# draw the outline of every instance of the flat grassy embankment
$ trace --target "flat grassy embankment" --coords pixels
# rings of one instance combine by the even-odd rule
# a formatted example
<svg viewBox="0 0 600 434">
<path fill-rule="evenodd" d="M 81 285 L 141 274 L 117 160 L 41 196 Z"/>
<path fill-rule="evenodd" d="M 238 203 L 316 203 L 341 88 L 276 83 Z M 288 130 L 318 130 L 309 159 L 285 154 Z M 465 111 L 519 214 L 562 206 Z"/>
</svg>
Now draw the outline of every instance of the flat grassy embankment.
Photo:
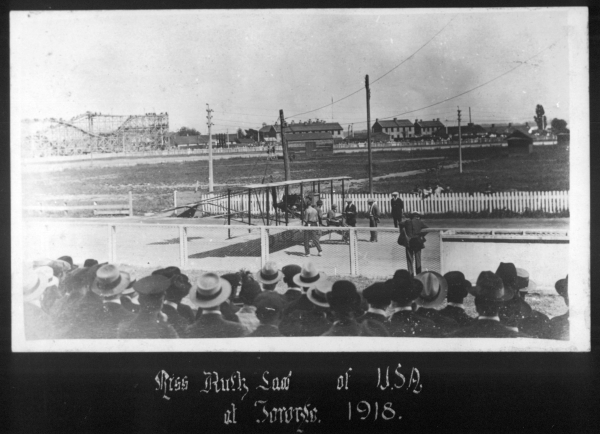
<svg viewBox="0 0 600 434">
<path fill-rule="evenodd" d="M 43 201 L 56 199 L 60 196 L 70 204 L 87 203 L 95 196 L 113 197 L 118 196 L 126 200 L 127 191 L 133 191 L 135 212 L 158 211 L 172 204 L 172 190 L 189 191 L 199 182 L 202 191 L 206 192 L 208 161 L 180 162 L 120 167 L 67 169 L 63 171 L 41 173 L 23 178 L 24 201 Z M 569 190 L 569 157 L 566 151 L 555 146 L 536 147 L 534 153 L 526 156 L 506 157 L 506 149 L 485 148 L 463 150 L 463 174 L 456 168 L 445 168 L 437 173 L 431 172 L 412 174 L 373 181 L 376 193 L 410 192 L 416 184 L 423 186 L 437 182 L 451 185 L 453 190 L 466 192 L 481 191 L 488 182 L 492 184 L 494 190 L 501 191 L 512 189 L 534 191 Z M 268 161 L 263 158 L 214 160 L 214 182 L 216 191 L 245 184 L 282 181 L 284 177 L 283 161 Z M 458 156 L 456 150 L 438 150 L 440 151 L 384 152 L 373 154 L 373 177 L 434 168 L 438 165 L 449 165 L 457 163 Z M 367 176 L 367 154 L 336 154 L 325 160 L 308 160 L 291 162 L 292 179 L 306 179 L 324 177 L 349 176 L 356 180 L 365 180 Z M 354 193 L 368 192 L 368 183 L 364 182 L 353 182 L 349 190 Z"/>
</svg>

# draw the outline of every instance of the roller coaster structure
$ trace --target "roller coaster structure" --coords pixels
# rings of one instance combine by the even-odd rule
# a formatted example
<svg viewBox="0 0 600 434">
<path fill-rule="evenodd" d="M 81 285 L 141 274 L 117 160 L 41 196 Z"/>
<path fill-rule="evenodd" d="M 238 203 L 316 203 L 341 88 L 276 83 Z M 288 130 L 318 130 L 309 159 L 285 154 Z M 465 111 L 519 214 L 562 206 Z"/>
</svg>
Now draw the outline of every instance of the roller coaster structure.
<svg viewBox="0 0 600 434">
<path fill-rule="evenodd" d="M 121 116 L 87 112 L 66 121 L 61 119 L 49 118 L 40 120 L 36 119 L 32 120 L 28 119 L 22 121 L 22 152 L 24 157 L 36 157 L 98 153 L 112 153 L 133 152 L 164 149 L 168 144 L 169 119 L 167 113 Z"/>
</svg>

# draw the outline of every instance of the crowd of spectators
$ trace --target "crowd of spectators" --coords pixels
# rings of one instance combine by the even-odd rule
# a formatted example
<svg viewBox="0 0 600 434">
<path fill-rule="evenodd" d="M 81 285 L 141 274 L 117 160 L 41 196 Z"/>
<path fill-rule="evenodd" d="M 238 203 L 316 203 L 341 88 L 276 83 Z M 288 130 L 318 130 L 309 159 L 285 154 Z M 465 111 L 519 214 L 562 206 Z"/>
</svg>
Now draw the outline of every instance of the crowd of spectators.
<svg viewBox="0 0 600 434">
<path fill-rule="evenodd" d="M 472 337 L 569 339 L 569 313 L 552 318 L 532 308 L 527 301 L 527 294 L 536 287 L 527 272 L 511 263 L 500 263 L 496 271 L 482 271 L 474 285 L 458 270 L 443 275 L 428 270 L 412 277 L 408 270 L 398 269 L 387 280 L 376 282 L 361 290 L 352 281 L 333 278 L 320 271 L 315 263 L 309 262 L 303 266 L 289 264 L 280 269 L 276 263 L 268 262 L 256 274 L 243 270 L 222 275 L 208 271 L 192 281 L 175 266 L 157 269 L 148 276 L 135 279 L 116 265 L 88 259 L 80 266 L 75 265 L 68 255 L 55 260 L 41 259 L 25 265 L 23 282 L 24 326 L 26 339 L 136 339 L 332 336 L 443 337 Z M 568 307 L 568 277 L 556 282 L 556 290 Z M 478 316 L 470 316 L 464 309 L 464 299 L 473 297 Z"/>
</svg>

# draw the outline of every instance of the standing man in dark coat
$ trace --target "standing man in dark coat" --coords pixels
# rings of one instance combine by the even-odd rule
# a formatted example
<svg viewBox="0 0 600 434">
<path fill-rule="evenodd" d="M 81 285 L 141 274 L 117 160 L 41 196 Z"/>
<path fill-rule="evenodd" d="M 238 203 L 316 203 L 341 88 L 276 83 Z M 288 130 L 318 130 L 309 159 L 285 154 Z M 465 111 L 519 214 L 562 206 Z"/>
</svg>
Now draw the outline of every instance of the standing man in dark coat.
<svg viewBox="0 0 600 434">
<path fill-rule="evenodd" d="M 398 228 L 402 221 L 404 206 L 404 202 L 399 196 L 399 192 L 393 192 L 391 202 L 391 210 L 394 223 L 394 227 Z"/>
<path fill-rule="evenodd" d="M 214 273 L 204 273 L 191 287 L 188 297 L 191 303 L 198 307 L 200 314 L 197 318 L 194 324 L 190 325 L 186 330 L 183 337 L 188 338 L 225 338 L 242 337 L 246 330 L 241 324 L 225 320 L 222 316 L 219 305 L 229 298 L 232 290 L 229 282 Z"/>
<path fill-rule="evenodd" d="M 346 199 L 346 206 L 344 210 L 344 213 L 346 220 L 347 225 L 352 227 L 356 227 L 356 212 L 357 214 L 356 206 L 352 203 L 352 199 Z"/>
<path fill-rule="evenodd" d="M 501 279 L 490 271 L 483 271 L 478 278 L 476 286 L 471 290 L 471 294 L 475 296 L 475 305 L 479 315 L 472 325 L 463 328 L 449 335 L 449 337 L 484 338 L 505 338 L 528 337 L 527 335 L 511 330 L 500 322 L 499 313 L 499 309 L 502 303 L 513 298 L 514 294 L 514 289 L 505 287 Z"/>
<path fill-rule="evenodd" d="M 121 323 L 118 328 L 117 336 L 121 339 L 161 339 L 178 338 L 178 334 L 170 324 L 164 321 L 161 315 L 165 293 L 171 283 L 170 279 L 161 275 L 152 275 L 143 278 L 135 282 L 133 286 L 134 290 L 139 294 L 139 301 L 140 305 L 139 312 L 134 319 Z"/>
<path fill-rule="evenodd" d="M 122 306 L 120 298 L 121 294 L 129 285 L 131 281 L 129 273 L 119 270 L 118 267 L 112 264 L 106 264 L 96 270 L 96 276 L 91 286 L 91 290 L 96 294 L 102 298 L 102 308 L 95 319 L 95 327 L 94 338 L 109 339 L 113 339 L 117 338 L 117 333 L 120 323 L 133 320 L 136 316 Z"/>
<path fill-rule="evenodd" d="M 373 198 L 368 198 L 368 204 L 369 208 L 368 209 L 369 221 L 370 227 L 377 227 L 380 220 L 379 217 L 379 208 Z M 377 231 L 370 231 L 370 242 L 378 242 L 378 235 Z"/>
<path fill-rule="evenodd" d="M 405 247 L 406 253 L 407 267 L 411 275 L 415 276 L 415 269 L 417 274 L 421 273 L 421 251 L 424 247 L 425 236 L 424 229 L 429 227 L 421 220 L 421 216 L 419 212 L 416 211 L 411 214 L 411 218 L 401 223 L 400 227 L 401 235 L 406 235 L 402 237 L 404 241 L 402 245 Z M 403 230 L 405 234 L 401 234 Z"/>
<path fill-rule="evenodd" d="M 463 273 L 459 271 L 451 271 L 444 275 L 448 285 L 447 298 L 447 306 L 440 310 L 440 314 L 448 317 L 457 322 L 460 327 L 465 327 L 471 325 L 475 319 L 467 314 L 465 311 L 463 301 L 465 297 L 467 297 L 473 285 L 467 280 L 465 278 Z"/>
</svg>

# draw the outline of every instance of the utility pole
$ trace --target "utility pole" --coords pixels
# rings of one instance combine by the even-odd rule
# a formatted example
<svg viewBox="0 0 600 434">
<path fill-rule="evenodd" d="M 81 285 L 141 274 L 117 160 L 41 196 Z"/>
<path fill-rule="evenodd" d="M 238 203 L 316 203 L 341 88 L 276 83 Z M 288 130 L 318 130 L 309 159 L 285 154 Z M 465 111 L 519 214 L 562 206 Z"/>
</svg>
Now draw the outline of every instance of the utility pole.
<svg viewBox="0 0 600 434">
<path fill-rule="evenodd" d="M 282 109 L 280 109 L 280 126 L 281 134 L 282 148 L 284 160 L 284 168 L 285 180 L 287 181 L 291 180 L 290 171 L 290 165 L 288 151 L 287 143 L 285 139 L 284 132 L 284 127 L 285 123 L 284 118 L 284 114 Z"/>
<path fill-rule="evenodd" d="M 369 194 L 373 194 L 372 163 L 371 141 L 370 126 L 370 98 L 369 77 L 370 76 L 366 75 L 365 80 L 366 93 L 367 111 L 367 132 L 368 154 L 368 166 L 369 188 Z"/>
<path fill-rule="evenodd" d="M 469 106 L 469 123 L 472 123 L 471 114 L 471 109 Z"/>
<path fill-rule="evenodd" d="M 214 189 L 213 184 L 213 168 L 212 147 L 212 141 L 211 126 L 213 125 L 212 121 L 211 123 L 212 117 L 211 113 L 214 111 L 210 109 L 208 102 L 207 105 L 207 123 L 209 135 L 208 147 L 209 163 L 209 192 L 212 193 Z"/>
<path fill-rule="evenodd" d="M 462 147 L 461 128 L 461 111 L 462 110 L 458 109 L 458 119 L 459 139 L 459 173 L 462 173 Z"/>
</svg>

